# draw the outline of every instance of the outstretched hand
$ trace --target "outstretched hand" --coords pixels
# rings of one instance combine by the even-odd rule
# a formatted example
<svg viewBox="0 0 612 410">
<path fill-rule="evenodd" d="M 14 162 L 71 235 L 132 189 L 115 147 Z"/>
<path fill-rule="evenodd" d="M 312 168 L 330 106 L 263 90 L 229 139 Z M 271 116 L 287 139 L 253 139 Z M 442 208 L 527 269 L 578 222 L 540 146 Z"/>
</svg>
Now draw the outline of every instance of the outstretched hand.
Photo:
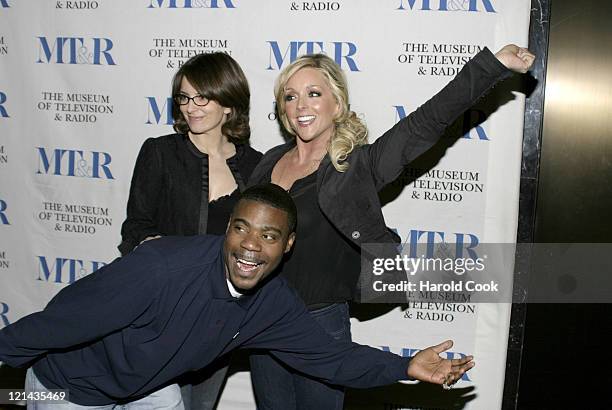
<svg viewBox="0 0 612 410">
<path fill-rule="evenodd" d="M 498 51 L 495 55 L 499 61 L 512 71 L 522 73 L 526 73 L 532 65 L 535 59 L 535 55 L 525 48 L 519 47 L 513 44 L 508 44 Z"/>
<path fill-rule="evenodd" d="M 438 345 L 429 347 L 420 351 L 410 360 L 407 373 L 410 378 L 436 384 L 444 384 L 447 386 L 454 384 L 465 372 L 474 367 L 473 356 L 469 356 L 459 359 L 442 359 L 439 354 L 451 348 L 453 343 L 450 339 Z"/>
</svg>

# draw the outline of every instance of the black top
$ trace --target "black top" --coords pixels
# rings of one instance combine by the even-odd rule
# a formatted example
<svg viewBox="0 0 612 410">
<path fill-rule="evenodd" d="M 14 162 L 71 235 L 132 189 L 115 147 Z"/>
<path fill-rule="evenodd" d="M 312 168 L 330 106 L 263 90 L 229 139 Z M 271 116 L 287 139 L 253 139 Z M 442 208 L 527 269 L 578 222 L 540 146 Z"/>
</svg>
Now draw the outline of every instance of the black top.
<svg viewBox="0 0 612 410">
<path fill-rule="evenodd" d="M 206 366 L 217 358 L 239 347 L 270 350 L 275 357 L 298 371 L 335 385 L 364 388 L 388 384 L 407 377 L 406 370 L 410 359 L 369 347 L 334 339 L 326 333 L 307 312 L 302 302 L 282 278 L 273 276 L 251 294 L 236 298 L 230 295 L 225 277 L 222 253 L 223 237 L 203 235 L 191 237 L 167 237 L 147 242 L 125 257 L 118 259 L 60 291 L 42 312 L 31 314 L 0 330 L 0 360 L 12 366 L 27 366 L 36 361 L 32 369 L 47 389 L 65 389 L 70 391 L 70 401 L 82 405 L 103 405 L 140 398 L 186 372 Z"/>
<path fill-rule="evenodd" d="M 234 206 L 237 202 L 240 196 L 240 192 L 238 188 L 230 194 L 218 198 L 208 203 L 208 218 L 206 228 L 206 234 L 221 235 L 225 234 L 229 219 Z"/>
<path fill-rule="evenodd" d="M 315 172 L 306 177 L 296 180 L 289 192 L 297 207 L 298 217 L 296 232 L 296 238 L 291 255 L 282 266 L 282 274 L 295 288 L 306 304 L 309 309 L 316 309 L 331 303 L 342 302 L 352 299 L 355 285 L 360 271 L 360 256 L 359 249 L 350 244 L 330 222 L 322 212 L 318 204 L 317 197 L 316 182 L 317 176 Z"/>
<path fill-rule="evenodd" d="M 144 142 L 137 159 L 132 179 L 127 207 L 127 217 L 121 228 L 122 242 L 118 247 L 122 255 L 128 253 L 144 239 L 149 236 L 162 235 L 178 235 L 185 236 L 208 233 L 221 234 L 225 232 L 229 214 L 226 209 L 231 210 L 237 198 L 237 191 L 223 200 L 224 204 L 218 204 L 222 209 L 209 209 L 208 194 L 209 189 L 208 170 L 208 156 L 197 149 L 185 134 L 173 134 L 155 138 L 149 138 Z M 247 145 L 236 144 L 236 154 L 227 160 L 227 164 L 231 171 L 240 192 L 244 190 L 247 181 L 262 155 Z M 213 226 L 207 229 L 210 222 Z"/>
</svg>

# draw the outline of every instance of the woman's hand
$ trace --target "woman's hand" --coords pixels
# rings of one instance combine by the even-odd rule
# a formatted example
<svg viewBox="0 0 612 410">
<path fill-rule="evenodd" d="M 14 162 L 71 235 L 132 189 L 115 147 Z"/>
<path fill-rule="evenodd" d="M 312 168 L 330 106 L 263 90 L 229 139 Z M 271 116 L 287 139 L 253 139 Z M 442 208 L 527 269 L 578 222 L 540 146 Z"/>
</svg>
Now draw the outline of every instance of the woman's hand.
<svg viewBox="0 0 612 410">
<path fill-rule="evenodd" d="M 535 55 L 525 48 L 519 47 L 513 44 L 508 44 L 498 51 L 495 55 L 497 59 L 509 69 L 515 72 L 522 73 L 526 73 L 532 65 L 535 59 Z"/>
</svg>

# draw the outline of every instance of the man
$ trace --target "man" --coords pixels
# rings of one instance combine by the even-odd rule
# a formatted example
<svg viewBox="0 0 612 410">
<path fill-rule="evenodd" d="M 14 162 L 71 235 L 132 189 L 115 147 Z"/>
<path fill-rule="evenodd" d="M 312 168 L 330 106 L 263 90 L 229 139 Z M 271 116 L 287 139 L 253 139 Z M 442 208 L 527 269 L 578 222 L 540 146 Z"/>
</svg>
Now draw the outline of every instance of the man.
<svg viewBox="0 0 612 410">
<path fill-rule="evenodd" d="M 472 357 L 453 360 L 441 359 L 438 354 L 452 346 L 450 341 L 421 351 L 410 360 L 366 346 L 333 340 L 311 319 L 302 302 L 282 278 L 269 276 L 295 241 L 296 209 L 289 195 L 273 183 L 253 187 L 244 192 L 231 217 L 226 236 L 167 237 L 144 243 L 134 251 L 60 291 L 42 312 L 32 314 L 0 330 L 0 360 L 12 366 L 33 366 L 28 372 L 27 390 L 68 389 L 71 409 L 83 406 L 109 406 L 124 402 L 135 408 L 182 408 L 179 389 L 170 382 L 185 372 L 204 367 L 222 355 L 238 347 L 267 349 L 288 365 L 302 372 L 333 384 L 363 388 L 393 383 L 402 379 L 412 378 L 440 384 L 452 384 L 473 366 Z"/>
</svg>

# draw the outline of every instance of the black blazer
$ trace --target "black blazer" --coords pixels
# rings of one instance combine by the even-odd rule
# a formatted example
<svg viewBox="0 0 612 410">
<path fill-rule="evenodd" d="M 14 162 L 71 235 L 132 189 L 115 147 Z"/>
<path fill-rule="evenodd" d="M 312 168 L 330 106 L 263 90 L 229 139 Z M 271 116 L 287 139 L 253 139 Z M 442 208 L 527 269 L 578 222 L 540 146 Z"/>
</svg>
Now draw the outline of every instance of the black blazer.
<svg viewBox="0 0 612 410">
<path fill-rule="evenodd" d="M 149 236 L 160 235 L 177 235 L 186 236 L 206 233 L 206 228 L 208 217 L 208 156 L 197 149 L 185 134 L 173 134 L 160 137 L 146 139 L 137 158 L 132 179 L 127 207 L 127 217 L 121 228 L 122 241 L 118 248 L 122 255 L 128 253 L 144 239 Z M 245 189 L 248 180 L 253 170 L 263 155 L 247 145 L 236 144 L 236 155 L 228 159 L 227 163 L 241 192 Z"/>
<path fill-rule="evenodd" d="M 500 80 L 509 77 L 511 73 L 486 47 L 464 66 L 458 75 L 438 93 L 415 111 L 399 122 L 373 143 L 355 148 L 348 158 L 349 168 L 344 172 L 337 172 L 327 155 L 321 163 L 317 171 L 318 202 L 322 211 L 344 236 L 358 246 L 365 243 L 394 243 L 399 241 L 399 237 L 386 227 L 377 193 L 386 185 L 396 179 L 407 165 L 434 145 L 450 124 L 461 114 L 469 108 Z M 249 185 L 263 182 L 270 171 L 284 154 L 296 145 L 292 141 L 269 150 L 252 173 Z"/>
</svg>

